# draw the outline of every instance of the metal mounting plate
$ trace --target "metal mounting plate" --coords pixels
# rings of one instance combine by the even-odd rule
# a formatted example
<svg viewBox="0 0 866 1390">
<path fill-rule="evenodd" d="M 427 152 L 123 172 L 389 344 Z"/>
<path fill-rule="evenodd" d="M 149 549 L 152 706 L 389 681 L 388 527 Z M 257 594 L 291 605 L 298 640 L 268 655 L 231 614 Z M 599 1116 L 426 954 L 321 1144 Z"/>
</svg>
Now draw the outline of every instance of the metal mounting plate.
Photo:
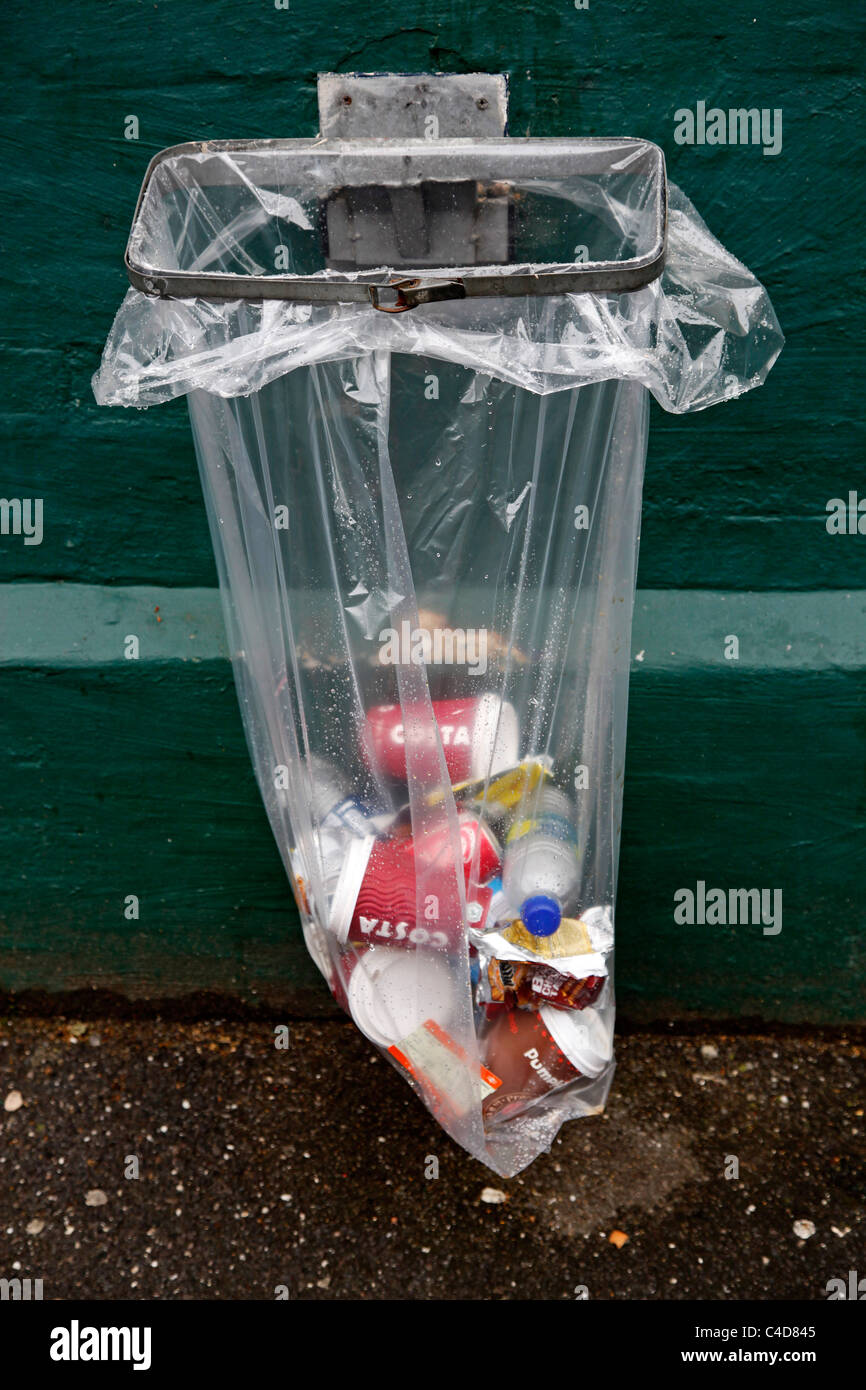
<svg viewBox="0 0 866 1390">
<path fill-rule="evenodd" d="M 508 89 L 504 74 L 351 74 L 320 74 L 318 78 L 318 98 L 321 135 L 329 140 L 394 139 L 496 138 L 506 134 Z"/>
</svg>

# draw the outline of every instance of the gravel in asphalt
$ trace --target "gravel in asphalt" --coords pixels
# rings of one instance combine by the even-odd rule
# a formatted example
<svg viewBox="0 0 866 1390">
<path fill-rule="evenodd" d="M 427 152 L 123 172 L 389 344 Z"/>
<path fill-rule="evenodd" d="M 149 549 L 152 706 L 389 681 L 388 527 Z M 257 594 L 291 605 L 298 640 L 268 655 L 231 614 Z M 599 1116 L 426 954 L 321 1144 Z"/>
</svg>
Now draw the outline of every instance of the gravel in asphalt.
<svg viewBox="0 0 866 1390">
<path fill-rule="evenodd" d="M 828 1280 L 866 1271 L 866 1141 L 864 1045 L 860 1037 L 630 1034 L 617 1040 L 618 1067 L 606 1114 L 565 1125 L 550 1151 L 513 1180 L 504 1181 L 458 1149 L 431 1119 L 403 1081 L 352 1026 L 338 1021 L 290 1023 L 290 1047 L 277 1050 L 273 1022 L 13 1018 L 0 1023 L 0 1278 L 43 1278 L 44 1299 L 556 1299 L 826 1299 Z"/>
</svg>

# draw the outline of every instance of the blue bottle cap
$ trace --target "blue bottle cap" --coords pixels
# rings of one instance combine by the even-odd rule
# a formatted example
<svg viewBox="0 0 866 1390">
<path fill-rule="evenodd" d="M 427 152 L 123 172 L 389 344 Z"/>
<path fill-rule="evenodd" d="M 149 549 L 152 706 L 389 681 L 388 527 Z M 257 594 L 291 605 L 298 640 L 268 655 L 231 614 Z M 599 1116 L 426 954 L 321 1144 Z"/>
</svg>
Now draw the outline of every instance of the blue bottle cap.
<svg viewBox="0 0 866 1390">
<path fill-rule="evenodd" d="M 542 893 L 529 897 L 524 901 L 521 912 L 521 918 L 527 930 L 536 937 L 546 937 L 555 933 L 559 928 L 562 918 L 561 909 L 557 900 Z"/>
</svg>

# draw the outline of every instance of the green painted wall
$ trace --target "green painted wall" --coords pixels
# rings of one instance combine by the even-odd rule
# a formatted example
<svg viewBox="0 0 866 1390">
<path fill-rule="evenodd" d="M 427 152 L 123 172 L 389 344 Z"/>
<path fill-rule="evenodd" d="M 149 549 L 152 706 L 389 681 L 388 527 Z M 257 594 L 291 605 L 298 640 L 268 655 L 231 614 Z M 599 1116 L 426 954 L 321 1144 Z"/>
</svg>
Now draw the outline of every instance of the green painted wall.
<svg viewBox="0 0 866 1390">
<path fill-rule="evenodd" d="M 213 591 L 215 576 L 183 402 L 141 413 L 97 409 L 88 383 L 125 282 L 121 258 L 139 182 L 153 152 L 180 139 L 312 134 L 316 127 L 315 77 L 318 70 L 509 71 L 512 134 L 642 134 L 665 147 L 670 176 L 685 188 L 718 236 L 766 282 L 789 341 L 764 390 L 689 419 L 653 410 L 641 550 L 633 684 L 619 908 L 618 991 L 631 1016 L 700 1013 L 798 1019 L 866 1019 L 862 980 L 866 799 L 866 536 L 827 536 L 826 500 L 866 486 L 861 423 L 863 143 L 856 138 L 864 19 L 855 3 L 766 6 L 686 0 L 676 6 L 596 0 L 579 12 L 569 0 L 528 5 L 387 3 L 366 12 L 343 0 L 277 9 L 272 0 L 103 0 L 44 13 L 20 2 L 6 4 L 2 96 L 3 447 L 0 496 L 44 498 L 46 536 L 38 547 L 0 536 L 0 746 L 4 827 L 0 842 L 0 988 L 54 990 L 92 983 L 150 996 L 214 987 L 310 1010 L 328 1003 L 308 963 L 246 757 Z M 709 884 L 782 887 L 786 921 L 780 938 L 672 925 L 672 892 L 703 877 Z M 697 103 L 783 109 L 783 151 L 773 158 L 752 147 L 677 147 L 673 113 Z M 119 661 L 119 634 L 132 629 L 153 637 L 141 664 Z M 745 654 L 736 669 L 720 655 L 723 632 L 738 631 Z M 122 898 L 141 895 L 141 922 L 123 921 Z M 124 139 L 126 116 L 138 116 L 140 139 Z"/>
</svg>

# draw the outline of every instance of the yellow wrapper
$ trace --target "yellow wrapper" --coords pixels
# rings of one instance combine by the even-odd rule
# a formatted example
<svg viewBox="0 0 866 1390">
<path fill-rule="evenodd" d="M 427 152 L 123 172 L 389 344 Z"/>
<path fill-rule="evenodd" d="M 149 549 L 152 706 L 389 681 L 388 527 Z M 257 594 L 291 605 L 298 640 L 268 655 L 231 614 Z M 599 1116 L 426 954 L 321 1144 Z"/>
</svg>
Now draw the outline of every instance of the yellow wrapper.
<svg viewBox="0 0 866 1390">
<path fill-rule="evenodd" d="M 525 761 L 490 781 L 485 799 L 484 796 L 484 782 L 476 783 L 477 791 L 476 802 L 492 816 L 501 815 L 517 806 L 527 791 L 532 791 L 549 773 L 543 762 L 533 758 Z M 471 788 L 472 784 L 464 784 L 467 790 Z M 455 787 L 455 792 L 462 790 Z"/>
<path fill-rule="evenodd" d="M 517 920 L 502 931 L 502 936 L 513 945 L 530 952 L 537 957 L 548 960 L 586 954 L 594 951 L 588 928 L 581 919 L 563 918 L 557 931 L 548 937 L 536 937 L 529 933 L 521 920 Z"/>
</svg>

